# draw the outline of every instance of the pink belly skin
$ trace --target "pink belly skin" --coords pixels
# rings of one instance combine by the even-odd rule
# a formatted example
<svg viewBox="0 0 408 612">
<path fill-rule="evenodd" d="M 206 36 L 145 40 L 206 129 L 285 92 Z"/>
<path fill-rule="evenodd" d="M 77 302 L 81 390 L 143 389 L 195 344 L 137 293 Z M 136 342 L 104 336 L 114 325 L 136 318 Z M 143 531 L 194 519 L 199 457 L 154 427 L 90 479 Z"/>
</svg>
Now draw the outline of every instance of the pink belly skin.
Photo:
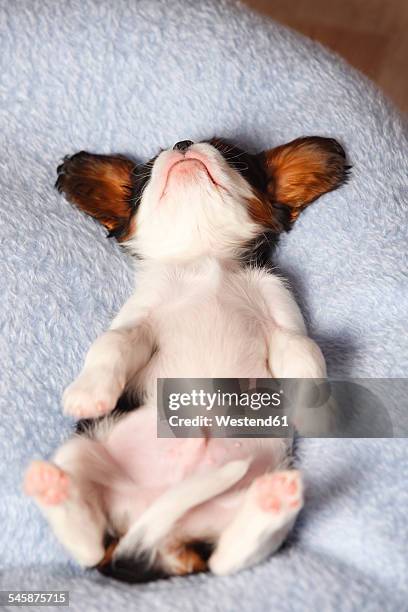
<svg viewBox="0 0 408 612">
<path fill-rule="evenodd" d="M 106 501 L 108 513 L 113 516 L 126 514 L 129 525 L 161 494 L 168 488 L 194 473 L 205 473 L 230 461 L 251 457 L 251 467 L 243 480 L 227 492 L 195 508 L 186 514 L 180 523 L 179 528 L 195 537 L 209 533 L 217 533 L 229 522 L 239 506 L 243 492 L 254 478 L 276 468 L 284 459 L 287 453 L 288 443 L 279 439 L 233 438 L 157 438 L 156 412 L 152 407 L 144 406 L 123 418 L 115 425 L 103 444 L 124 475 L 123 481 L 106 483 Z"/>
</svg>

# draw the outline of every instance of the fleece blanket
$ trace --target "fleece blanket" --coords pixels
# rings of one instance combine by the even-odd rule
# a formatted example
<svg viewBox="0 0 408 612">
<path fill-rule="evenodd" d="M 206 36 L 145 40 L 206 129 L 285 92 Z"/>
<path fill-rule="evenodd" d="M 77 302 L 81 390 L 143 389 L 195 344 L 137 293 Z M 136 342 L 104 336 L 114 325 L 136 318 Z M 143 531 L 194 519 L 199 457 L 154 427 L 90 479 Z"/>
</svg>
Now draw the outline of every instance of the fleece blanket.
<svg viewBox="0 0 408 612">
<path fill-rule="evenodd" d="M 34 505 L 21 495 L 20 482 L 25 466 L 32 457 L 46 457 L 69 435 L 74 423 L 61 414 L 60 393 L 78 372 L 86 350 L 130 293 L 132 286 L 130 263 L 114 242 L 106 240 L 102 229 L 72 209 L 53 188 L 56 167 L 62 156 L 84 149 L 101 153 L 124 152 L 143 160 L 179 140 L 224 136 L 252 151 L 273 146 L 302 135 L 317 134 L 337 137 L 347 150 L 354 168 L 349 185 L 323 198 L 304 213 L 293 231 L 282 240 L 275 260 L 293 286 L 314 337 L 322 347 L 332 376 L 402 377 L 408 375 L 407 322 L 407 127 L 396 111 L 367 80 L 321 46 L 259 16 L 236 3 L 219 0 L 63 0 L 0 0 L 0 219 L 1 225 L 0 304 L 0 539 L 1 589 L 69 589 L 72 610 L 275 610 L 284 611 L 326 610 L 407 610 L 407 482 L 408 446 L 405 440 L 299 440 L 296 460 L 305 473 L 308 501 L 290 541 L 277 555 L 257 567 L 224 579 L 203 575 L 140 586 L 123 585 L 78 568 L 65 554 Z"/>
</svg>

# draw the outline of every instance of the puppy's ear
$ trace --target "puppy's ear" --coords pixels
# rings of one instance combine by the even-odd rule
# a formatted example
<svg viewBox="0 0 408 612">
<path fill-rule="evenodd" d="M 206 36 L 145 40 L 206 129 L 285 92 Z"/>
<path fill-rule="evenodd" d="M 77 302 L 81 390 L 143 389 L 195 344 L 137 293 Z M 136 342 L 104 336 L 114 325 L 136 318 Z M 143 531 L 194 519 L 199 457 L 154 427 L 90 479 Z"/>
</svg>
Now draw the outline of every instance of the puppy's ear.
<svg viewBox="0 0 408 612">
<path fill-rule="evenodd" d="M 273 204 L 279 204 L 289 207 L 291 222 L 295 220 L 301 211 L 320 196 L 339 187 L 347 180 L 350 167 L 346 163 L 346 156 L 344 150 L 335 139 L 314 136 L 310 137 L 299 138 L 287 144 L 262 152 L 259 156 L 266 172 L 268 197 Z"/>
<path fill-rule="evenodd" d="M 59 192 L 63 192 L 70 202 L 102 224 L 109 231 L 108 235 L 116 238 L 119 242 L 127 239 L 131 231 L 133 180 L 133 171 L 136 163 L 125 157 L 121 156 L 96 155 L 82 151 L 70 157 L 66 157 L 57 170 L 58 178 L 55 185 Z"/>
</svg>

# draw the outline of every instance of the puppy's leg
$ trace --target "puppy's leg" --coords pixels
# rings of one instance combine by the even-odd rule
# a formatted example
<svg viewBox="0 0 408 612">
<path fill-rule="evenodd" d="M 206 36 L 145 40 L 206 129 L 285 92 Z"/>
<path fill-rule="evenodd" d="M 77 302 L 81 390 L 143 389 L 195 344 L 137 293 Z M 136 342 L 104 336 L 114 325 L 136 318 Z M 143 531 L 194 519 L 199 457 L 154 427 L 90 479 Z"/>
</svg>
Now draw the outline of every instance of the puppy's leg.
<svg viewBox="0 0 408 612">
<path fill-rule="evenodd" d="M 268 340 L 268 358 L 269 368 L 273 377 L 284 379 L 296 379 L 290 403 L 293 410 L 292 418 L 297 429 L 304 435 L 321 435 L 332 432 L 335 419 L 335 402 L 328 394 L 328 386 L 324 384 L 327 376 L 325 360 L 319 347 L 312 339 L 308 337 L 301 313 L 293 297 L 282 281 L 274 276 L 268 276 L 261 279 L 261 290 L 264 297 L 268 311 L 267 315 L 269 319 Z M 322 397 L 316 396 L 317 389 Z M 317 386 L 310 380 L 315 379 Z M 306 379 L 303 383 L 298 379 Z"/>
<path fill-rule="evenodd" d="M 24 482 L 24 489 L 26 494 L 33 497 L 50 524 L 56 536 L 77 562 L 84 566 L 92 566 L 98 563 L 104 556 L 103 540 L 107 525 L 107 520 L 103 509 L 101 485 L 94 478 L 101 481 L 110 477 L 108 473 L 112 468 L 103 452 L 103 448 L 96 442 L 80 436 L 70 440 L 59 449 L 51 462 L 41 461 L 33 461 L 26 471 Z"/>
<path fill-rule="evenodd" d="M 324 358 L 317 344 L 311 339 L 303 335 L 281 328 L 276 328 L 271 334 L 270 338 L 269 361 L 273 375 L 278 378 L 297 379 L 289 383 L 286 394 L 286 409 L 294 425 L 301 435 L 307 435 L 311 437 L 331 435 L 335 429 L 336 416 L 336 404 L 334 398 L 330 394 L 330 388 L 326 380 L 326 367 Z"/>
<path fill-rule="evenodd" d="M 302 378 L 325 379 L 327 375 L 325 361 L 320 349 L 316 343 L 311 338 L 284 328 L 277 327 L 272 330 L 270 337 L 269 356 L 269 362 L 271 370 L 274 376 L 278 378 Z"/>
<path fill-rule="evenodd" d="M 147 361 L 151 353 L 142 330 L 136 329 L 131 331 L 125 330 L 110 330 L 101 335 L 92 345 L 87 355 L 83 369 L 75 381 L 68 386 L 63 395 L 64 412 L 78 418 L 92 418 L 104 415 L 112 411 L 133 371 L 140 369 Z"/>
<path fill-rule="evenodd" d="M 292 527 L 303 504 L 302 484 L 299 472 L 295 471 L 283 471 L 266 474 L 256 479 L 249 488 L 246 493 L 241 507 L 228 527 L 221 533 L 216 548 L 209 561 L 209 567 L 212 572 L 218 575 L 226 575 L 264 560 L 268 556 L 276 551 L 281 545 Z"/>
<path fill-rule="evenodd" d="M 63 397 L 64 412 L 77 418 L 91 418 L 101 416 L 113 410 L 128 381 L 148 362 L 153 350 L 153 341 L 150 329 L 144 322 L 144 314 L 139 307 L 134 296 L 124 306 L 114 321 L 110 329 L 99 337 L 91 347 L 86 357 L 83 369 L 78 377 L 65 391 Z"/>
</svg>

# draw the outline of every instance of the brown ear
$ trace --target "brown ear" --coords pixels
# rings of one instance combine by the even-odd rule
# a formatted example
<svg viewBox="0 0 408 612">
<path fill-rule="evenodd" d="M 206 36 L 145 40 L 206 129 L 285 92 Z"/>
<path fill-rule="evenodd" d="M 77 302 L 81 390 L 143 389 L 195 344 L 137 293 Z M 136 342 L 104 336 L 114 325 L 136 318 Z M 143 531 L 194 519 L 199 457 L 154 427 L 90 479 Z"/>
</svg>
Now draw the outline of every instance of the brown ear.
<svg viewBox="0 0 408 612">
<path fill-rule="evenodd" d="M 267 190 L 271 202 L 289 206 L 291 219 L 293 222 L 302 210 L 320 196 L 341 186 L 347 179 L 350 167 L 346 163 L 345 151 L 335 139 L 314 136 L 310 137 L 299 138 L 289 143 L 264 152 L 260 154 L 267 174 Z"/>
<path fill-rule="evenodd" d="M 109 236 L 115 236 L 119 242 L 127 239 L 131 230 L 133 178 L 132 172 L 135 167 L 135 163 L 125 157 L 119 156 L 97 155 L 82 151 L 70 157 L 66 157 L 61 165 L 57 168 L 58 176 L 56 186 L 59 191 L 64 193 L 70 202 L 105 226 L 109 232 Z"/>
</svg>

